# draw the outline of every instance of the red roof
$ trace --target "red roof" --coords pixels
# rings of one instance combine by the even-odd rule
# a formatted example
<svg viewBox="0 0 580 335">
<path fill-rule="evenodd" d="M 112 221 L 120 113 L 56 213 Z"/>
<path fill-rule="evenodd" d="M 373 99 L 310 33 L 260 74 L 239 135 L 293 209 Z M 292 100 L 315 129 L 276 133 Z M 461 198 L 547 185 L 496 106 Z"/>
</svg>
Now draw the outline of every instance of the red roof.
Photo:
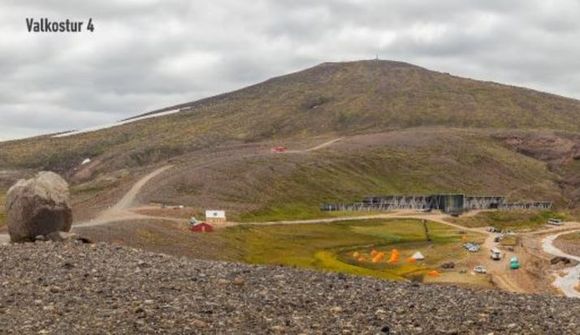
<svg viewBox="0 0 580 335">
<path fill-rule="evenodd" d="M 207 223 L 203 222 L 201 222 L 191 227 L 191 231 L 194 232 L 213 232 L 213 226 Z"/>
</svg>

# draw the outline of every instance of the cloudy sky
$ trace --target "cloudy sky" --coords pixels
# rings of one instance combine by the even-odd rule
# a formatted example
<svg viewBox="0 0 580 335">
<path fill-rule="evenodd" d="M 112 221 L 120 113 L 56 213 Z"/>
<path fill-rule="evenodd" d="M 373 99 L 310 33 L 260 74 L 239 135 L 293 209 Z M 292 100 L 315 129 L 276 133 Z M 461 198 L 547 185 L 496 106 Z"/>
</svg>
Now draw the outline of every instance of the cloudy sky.
<svg viewBox="0 0 580 335">
<path fill-rule="evenodd" d="M 0 140 L 9 139 L 105 124 L 154 109 L 188 101 L 235 89 L 279 75 L 309 67 L 325 61 L 341 61 L 374 58 L 376 54 L 385 59 L 405 61 L 436 70 L 469 77 L 525 86 L 580 99 L 580 2 L 573 0 L 439 0 L 435 1 L 415 0 L 223 0 L 201 1 L 179 0 L 119 0 L 97 1 L 49 0 L 0 0 Z M 79 33 L 28 33 L 25 18 L 45 18 L 53 20 L 93 20 L 96 31 Z"/>
</svg>

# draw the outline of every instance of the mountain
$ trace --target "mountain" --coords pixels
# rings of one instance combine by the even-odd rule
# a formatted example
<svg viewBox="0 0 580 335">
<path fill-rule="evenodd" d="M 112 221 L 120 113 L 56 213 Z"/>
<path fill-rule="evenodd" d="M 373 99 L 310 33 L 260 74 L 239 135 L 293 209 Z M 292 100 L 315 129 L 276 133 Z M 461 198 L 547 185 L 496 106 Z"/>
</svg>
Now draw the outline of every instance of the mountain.
<svg viewBox="0 0 580 335">
<path fill-rule="evenodd" d="M 89 202 L 108 193 L 112 198 L 138 174 L 148 170 L 152 165 L 176 164 L 171 177 L 164 179 L 145 192 L 140 200 L 195 204 L 200 209 L 208 204 L 231 209 L 241 218 L 300 216 L 314 215 L 321 201 L 351 201 L 368 194 L 448 191 L 505 194 L 517 199 L 553 200 L 562 208 L 576 208 L 580 199 L 580 101 L 527 89 L 457 77 L 401 62 L 371 60 L 343 63 L 325 63 L 303 71 L 279 77 L 233 92 L 193 102 L 172 106 L 140 116 L 140 120 L 101 130 L 65 137 L 44 136 L 23 140 L 0 143 L 0 169 L 24 173 L 41 169 L 55 170 L 68 177 L 82 201 Z M 270 155 L 270 147 L 281 144 L 298 151 L 342 136 L 346 139 L 324 149 L 299 155 Z M 181 112 L 155 117 L 143 118 L 176 109 Z M 86 166 L 80 165 L 87 157 L 93 161 Z"/>
<path fill-rule="evenodd" d="M 265 140 L 332 134 L 346 134 L 373 133 L 413 127 L 430 126 L 461 128 L 525 129 L 544 129 L 580 132 L 580 101 L 526 89 L 456 77 L 400 62 L 374 60 L 343 63 L 325 63 L 303 71 L 272 79 L 237 91 L 198 101 L 169 107 L 152 113 L 179 108 L 184 112 L 63 139 L 53 139 L 44 137 L 0 144 L 0 164 L 10 166 L 70 168 L 66 165 L 70 156 L 98 156 L 106 151 L 120 153 L 133 152 L 135 156 L 147 156 L 156 149 L 162 149 L 167 157 L 214 145 L 254 142 Z"/>
<path fill-rule="evenodd" d="M 234 92 L 201 101 L 173 106 L 156 112 L 176 108 L 190 108 L 194 111 L 210 110 L 226 117 L 244 117 L 250 124 L 239 125 L 238 132 L 252 124 L 261 126 L 265 130 L 259 135 L 289 135 L 299 133 L 341 132 L 346 133 L 389 130 L 388 129 L 429 126 L 492 128 L 551 129 L 578 131 L 580 126 L 576 121 L 580 113 L 580 101 L 522 88 L 462 78 L 432 71 L 406 63 L 387 61 L 360 61 L 347 63 L 325 63 L 307 70 L 269 80 L 263 83 Z"/>
</svg>

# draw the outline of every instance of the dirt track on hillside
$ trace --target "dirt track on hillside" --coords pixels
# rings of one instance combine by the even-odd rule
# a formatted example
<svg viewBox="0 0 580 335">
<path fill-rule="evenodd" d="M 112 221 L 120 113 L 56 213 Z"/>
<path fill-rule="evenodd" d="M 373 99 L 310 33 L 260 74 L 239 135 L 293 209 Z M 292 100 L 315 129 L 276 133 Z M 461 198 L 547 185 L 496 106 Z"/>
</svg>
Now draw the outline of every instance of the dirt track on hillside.
<svg viewBox="0 0 580 335">
<path fill-rule="evenodd" d="M 143 220 L 153 220 L 157 219 L 161 220 L 180 221 L 185 220 L 174 219 L 162 217 L 139 214 L 135 212 L 136 208 L 137 197 L 145 185 L 149 183 L 155 178 L 173 167 L 173 165 L 168 165 L 157 169 L 145 176 L 135 183 L 127 193 L 113 206 L 109 209 L 102 212 L 94 219 L 89 221 L 75 224 L 73 228 L 91 227 L 108 224 L 113 222 Z M 288 154 L 305 153 L 323 149 L 343 139 L 344 138 L 337 138 L 323 143 L 307 149 L 289 151 L 281 154 Z M 204 162 L 196 166 L 196 168 L 203 168 L 222 163 L 233 158 L 227 157 L 223 157 Z M 250 155 L 252 157 L 271 155 L 276 153 L 267 152 Z"/>
</svg>

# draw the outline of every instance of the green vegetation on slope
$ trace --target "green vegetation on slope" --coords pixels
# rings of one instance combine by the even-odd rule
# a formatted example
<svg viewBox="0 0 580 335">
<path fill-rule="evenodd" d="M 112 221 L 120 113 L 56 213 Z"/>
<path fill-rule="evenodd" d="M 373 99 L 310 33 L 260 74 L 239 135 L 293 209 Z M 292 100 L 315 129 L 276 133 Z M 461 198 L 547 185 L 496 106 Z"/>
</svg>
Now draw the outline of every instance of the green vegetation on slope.
<svg viewBox="0 0 580 335">
<path fill-rule="evenodd" d="M 252 189 L 232 187 L 216 188 L 222 199 L 235 199 L 239 202 L 256 200 L 261 207 L 241 214 L 241 220 L 247 222 L 292 219 L 306 219 L 333 215 L 319 211 L 319 206 L 325 202 L 354 202 L 370 195 L 393 194 L 424 194 L 446 192 L 457 192 L 476 195 L 496 194 L 509 196 L 510 200 L 551 200 L 557 203 L 562 202 L 557 183 L 557 176 L 549 172 L 543 163 L 511 151 L 493 142 L 481 138 L 475 139 L 465 136 L 455 144 L 436 142 L 449 140 L 444 136 L 437 138 L 434 144 L 428 143 L 421 147 L 383 146 L 356 151 L 336 150 L 312 154 L 305 161 L 298 157 L 264 158 L 253 162 L 252 168 L 271 166 L 274 172 L 264 172 L 252 179 Z M 236 163 L 235 168 L 224 166 L 217 167 L 211 174 L 227 176 L 229 181 L 249 177 L 250 169 Z M 192 198 L 186 203 L 199 203 Z"/>
<path fill-rule="evenodd" d="M 274 225 L 263 226 L 255 225 L 242 225 L 216 232 L 228 240 L 230 247 L 240 251 L 243 261 L 256 264 L 277 264 L 304 267 L 391 279 L 400 279 L 406 277 L 420 277 L 425 271 L 438 267 L 443 260 L 459 260 L 466 255 L 460 243 L 465 239 L 481 241 L 482 237 L 478 235 L 461 235 L 455 228 L 432 222 L 427 223 L 432 241 L 427 243 L 423 224 L 418 220 L 406 219 L 408 220 L 382 220 L 348 221 L 324 224 Z M 357 251 L 367 253 L 374 249 L 381 251 L 390 252 L 392 248 L 397 248 L 401 253 L 401 261 L 397 264 L 358 262 L 352 258 L 352 252 Z M 427 256 L 425 262 L 413 264 L 406 262 L 406 258 L 419 249 Z"/>
<path fill-rule="evenodd" d="M 567 214 L 551 211 L 533 211 L 515 210 L 513 211 L 497 211 L 483 212 L 471 217 L 462 217 L 455 219 L 455 222 L 467 227 L 481 227 L 492 226 L 503 231 L 504 229 L 513 231 L 528 230 L 533 230 L 544 227 L 546 225 L 549 218 L 568 219 Z"/>
<path fill-rule="evenodd" d="M 146 165 L 210 146 L 236 142 L 240 143 L 328 134 L 371 133 L 420 126 L 438 126 L 463 128 L 548 129 L 579 131 L 580 101 L 525 89 L 455 77 L 403 63 L 382 61 L 361 61 L 348 63 L 326 63 L 304 71 L 276 78 L 238 91 L 193 103 L 183 104 L 190 109 L 185 112 L 75 136 L 62 138 L 42 137 L 18 141 L 0 143 L 0 167 L 33 168 L 66 171 L 77 165 L 87 157 L 100 157 L 111 169 Z"/>
<path fill-rule="evenodd" d="M 468 130 L 422 128 L 350 137 L 321 150 L 306 153 L 278 154 L 265 153 L 259 156 L 232 155 L 215 161 L 219 162 L 199 168 L 199 164 L 206 161 L 204 157 L 183 160 L 166 178 L 146 187 L 141 197 L 142 202 L 168 202 L 192 206 L 198 213 L 209 207 L 219 207 L 228 211 L 228 217 L 234 221 L 258 222 L 347 216 L 360 213 L 329 213 L 320 211 L 321 203 L 352 203 L 368 196 L 391 194 L 425 194 L 447 192 L 459 192 L 471 195 L 505 195 L 511 201 L 553 200 L 558 209 L 570 205 L 571 201 L 562 195 L 562 179 L 544 162 L 514 151 L 485 132 Z"/>
</svg>

